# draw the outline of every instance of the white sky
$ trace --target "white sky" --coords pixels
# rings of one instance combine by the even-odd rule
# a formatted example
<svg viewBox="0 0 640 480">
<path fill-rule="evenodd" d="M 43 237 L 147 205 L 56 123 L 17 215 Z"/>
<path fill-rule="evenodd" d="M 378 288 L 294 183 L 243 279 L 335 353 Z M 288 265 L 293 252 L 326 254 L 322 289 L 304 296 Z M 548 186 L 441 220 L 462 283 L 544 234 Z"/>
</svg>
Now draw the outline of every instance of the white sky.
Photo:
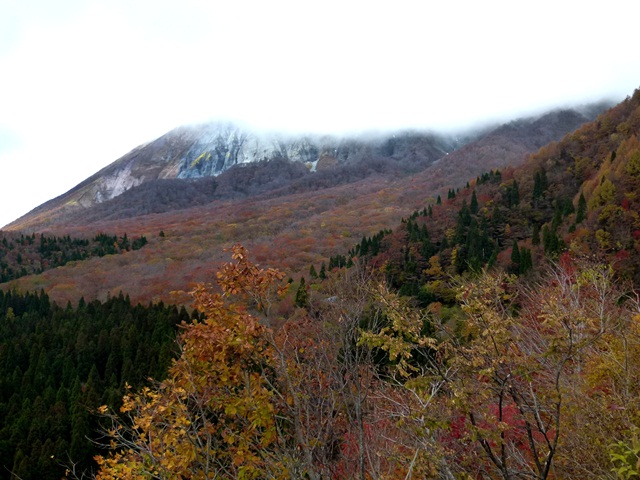
<svg viewBox="0 0 640 480">
<path fill-rule="evenodd" d="M 507 119 L 555 106 L 612 98 L 620 101 L 640 85 L 640 59 L 637 54 L 637 3 L 633 1 L 440 1 L 228 0 L 0 0 L 0 227 L 67 190 L 137 146 L 181 124 L 216 118 L 237 119 L 262 128 L 327 132 L 419 127 L 442 129 L 468 126 L 484 120 Z"/>
</svg>

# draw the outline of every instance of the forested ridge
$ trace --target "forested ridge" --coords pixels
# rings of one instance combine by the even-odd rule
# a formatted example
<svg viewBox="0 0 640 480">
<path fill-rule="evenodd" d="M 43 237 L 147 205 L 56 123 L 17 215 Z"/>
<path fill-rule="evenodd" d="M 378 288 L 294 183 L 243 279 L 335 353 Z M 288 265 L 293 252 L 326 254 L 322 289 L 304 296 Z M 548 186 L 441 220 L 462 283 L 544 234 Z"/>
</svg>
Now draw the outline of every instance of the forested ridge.
<svg viewBox="0 0 640 480">
<path fill-rule="evenodd" d="M 611 265 L 618 277 L 637 285 L 640 281 L 640 199 L 637 192 L 640 185 L 640 146 L 637 136 L 640 132 L 640 94 L 637 90 L 633 96 L 558 142 L 542 148 L 521 167 L 489 171 L 468 182 L 464 187 L 450 188 L 445 198 L 438 196 L 435 201 L 402 220 L 394 231 L 384 230 L 370 237 L 365 237 L 345 255 L 338 254 L 329 260 L 329 266 L 350 266 L 356 257 L 385 272 L 386 280 L 403 294 L 421 298 L 424 305 L 443 298 L 435 292 L 445 275 L 466 275 L 496 266 L 516 275 L 532 274 L 566 252 L 579 256 L 591 255 Z"/>
<path fill-rule="evenodd" d="M 234 247 L 234 261 L 221 270 L 219 280 L 224 296 L 198 289 L 196 306 L 207 320 L 193 325 L 181 338 L 184 354 L 171 368 L 171 379 L 157 389 L 126 396 L 126 413 L 142 426 L 132 428 L 110 408 L 102 411 L 112 423 L 113 453 L 100 459 L 100 478 L 132 478 L 144 471 L 162 478 L 374 478 L 632 478 L 638 477 L 638 362 L 640 351 L 637 255 L 640 251 L 636 175 L 640 121 L 640 92 L 596 120 L 530 157 L 522 169 L 491 170 L 403 219 L 398 228 L 365 237 L 353 249 L 309 270 L 309 279 L 290 283 L 289 306 L 266 287 L 285 275 L 253 266 L 242 247 Z M 185 445 L 178 455 L 161 456 L 155 453 L 159 444 Z M 254 315 L 247 316 L 237 302 L 250 308 Z M 244 374 L 235 370 L 237 360 L 245 365 Z M 173 428 L 157 430 L 167 420 Z"/>
<path fill-rule="evenodd" d="M 493 169 L 426 202 L 392 228 L 365 235 L 350 251 L 338 253 L 300 275 L 257 266 L 246 248 L 236 244 L 218 273 L 216 288 L 200 285 L 192 291 L 194 313 L 163 305 L 133 306 L 125 295 L 63 308 L 51 303 L 45 294 L 5 292 L 0 297 L 2 389 L 0 447 L 7 478 L 52 478 L 94 475 L 99 479 L 142 478 L 442 478 L 446 479 L 493 478 L 638 478 L 640 410 L 640 269 L 640 200 L 637 196 L 640 174 L 640 95 L 639 91 L 586 126 L 530 156 L 522 167 Z"/>
<path fill-rule="evenodd" d="M 63 236 L 53 236 L 41 234 L 37 236 L 33 233 L 29 235 L 0 231 L 0 284 L 11 280 L 61 266 L 73 261 L 78 261 L 140 249 L 146 245 L 147 241 L 144 235 L 130 239 L 125 232 L 122 236 L 99 233 L 90 238 L 78 238 L 67 235 Z"/>
</svg>

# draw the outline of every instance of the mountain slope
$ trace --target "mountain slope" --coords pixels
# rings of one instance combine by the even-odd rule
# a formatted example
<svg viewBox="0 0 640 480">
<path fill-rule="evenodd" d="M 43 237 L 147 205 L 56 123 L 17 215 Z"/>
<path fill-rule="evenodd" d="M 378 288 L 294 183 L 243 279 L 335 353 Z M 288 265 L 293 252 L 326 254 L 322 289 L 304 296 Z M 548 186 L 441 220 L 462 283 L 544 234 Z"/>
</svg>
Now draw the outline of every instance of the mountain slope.
<svg viewBox="0 0 640 480">
<path fill-rule="evenodd" d="M 547 145 L 528 157 L 520 167 L 488 172 L 469 182 L 465 188 L 450 189 L 446 201 L 427 204 L 403 219 L 390 233 L 382 232 L 374 238 L 365 238 L 345 255 L 331 259 L 329 265 L 345 265 L 359 257 L 374 266 L 383 266 L 388 283 L 403 294 L 413 296 L 426 305 L 434 301 L 453 304 L 452 292 L 441 283 L 451 275 L 463 275 L 496 266 L 518 275 L 540 274 L 549 263 L 561 263 L 565 266 L 597 261 L 611 267 L 611 271 L 630 288 L 635 289 L 640 285 L 640 147 L 640 91 L 636 91 L 633 96 L 560 140 Z"/>
<path fill-rule="evenodd" d="M 458 136 L 413 132 L 343 138 L 327 136 L 294 136 L 257 134 L 230 124 L 218 123 L 178 128 L 154 141 L 139 147 L 103 169 L 63 195 L 44 204 L 6 227 L 11 230 L 36 231 L 59 228 L 63 225 L 80 225 L 103 220 L 125 218 L 192 207 L 218 200 L 232 200 L 263 194 L 280 195 L 320 189 L 360 180 L 370 175 L 426 172 L 433 177 L 443 177 L 439 186 L 449 185 L 451 174 L 442 173 L 442 169 L 455 169 L 462 179 L 495 166 L 520 163 L 526 154 L 576 128 L 605 106 L 594 104 L 583 113 L 573 110 L 551 112 L 538 118 L 520 119 L 487 132 Z M 438 159 L 442 159 L 433 171 L 428 170 Z"/>
<path fill-rule="evenodd" d="M 326 136 L 287 136 L 280 134 L 258 134 L 227 123 L 212 123 L 198 126 L 178 128 L 154 141 L 136 148 L 64 194 L 46 203 L 9 225 L 9 229 L 40 230 L 66 220 L 69 216 L 82 217 L 81 212 L 113 199 L 135 187 L 166 179 L 193 180 L 216 177 L 233 167 L 251 166 L 264 161 L 283 160 L 297 164 L 289 169 L 295 171 L 320 170 L 357 164 L 369 159 L 401 160 L 406 168 L 423 168 L 457 146 L 457 140 L 449 135 L 406 132 L 393 135 L 375 135 L 346 138 Z M 160 184 L 175 190 L 192 190 L 190 185 L 175 182 Z M 222 194 L 213 195 L 209 200 L 235 197 L 221 188 Z M 201 203 L 196 200 L 188 200 L 187 205 L 177 204 L 177 208 Z M 188 192 L 181 192 L 181 196 L 190 196 Z"/>
<path fill-rule="evenodd" d="M 521 148 L 502 149 L 506 153 L 477 161 L 469 160 L 472 156 L 456 157 L 455 152 L 417 173 L 409 174 L 428 162 L 423 138 L 416 135 L 412 141 L 391 141 L 386 150 L 399 157 L 362 157 L 343 164 L 323 167 L 321 161 L 313 173 L 301 164 L 282 159 L 232 168 L 217 177 L 187 180 L 177 178 L 149 181 L 128 190 L 120 196 L 90 208 L 75 209 L 76 213 L 63 215 L 46 204 L 26 219 L 12 224 L 15 229 L 47 225 L 54 234 L 87 238 L 104 231 L 112 235 L 146 236 L 148 243 L 144 249 L 70 264 L 38 275 L 24 277 L 7 285 L 25 290 L 44 290 L 59 302 L 74 301 L 81 297 L 105 299 L 121 290 L 128 293 L 135 302 L 155 299 L 188 302 L 187 296 L 172 297 L 170 292 L 188 289 L 192 282 L 209 281 L 220 263 L 227 258 L 222 250 L 237 242 L 245 244 L 260 263 L 278 266 L 292 273 L 302 271 L 352 247 L 360 238 L 397 225 L 398 219 L 431 202 L 449 186 L 462 186 L 468 180 L 490 169 L 492 164 L 522 163 Z M 551 120 L 558 115 L 524 121 L 520 129 L 509 128 L 499 138 L 509 138 L 509 132 L 515 132 L 513 145 L 537 141 L 554 129 L 532 128 L 533 141 L 525 135 L 526 126 Z M 476 143 L 481 148 L 491 142 L 479 139 Z M 579 123 L 580 116 L 572 115 Z"/>
</svg>

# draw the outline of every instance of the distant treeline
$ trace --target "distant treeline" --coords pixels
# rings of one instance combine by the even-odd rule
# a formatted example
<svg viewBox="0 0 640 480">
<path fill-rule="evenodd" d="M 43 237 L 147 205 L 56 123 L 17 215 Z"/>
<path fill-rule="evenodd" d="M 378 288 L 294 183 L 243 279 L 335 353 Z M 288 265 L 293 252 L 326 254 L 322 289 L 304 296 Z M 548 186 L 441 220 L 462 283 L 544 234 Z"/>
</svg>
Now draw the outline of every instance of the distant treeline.
<svg viewBox="0 0 640 480">
<path fill-rule="evenodd" d="M 83 238 L 73 238 L 68 235 L 62 237 L 39 235 L 16 235 L 0 231 L 0 284 L 27 275 L 40 273 L 46 270 L 64 265 L 71 261 L 76 261 L 139 249 L 146 245 L 147 239 L 143 236 L 129 239 L 126 233 L 122 236 L 99 233 L 91 239 Z"/>
</svg>

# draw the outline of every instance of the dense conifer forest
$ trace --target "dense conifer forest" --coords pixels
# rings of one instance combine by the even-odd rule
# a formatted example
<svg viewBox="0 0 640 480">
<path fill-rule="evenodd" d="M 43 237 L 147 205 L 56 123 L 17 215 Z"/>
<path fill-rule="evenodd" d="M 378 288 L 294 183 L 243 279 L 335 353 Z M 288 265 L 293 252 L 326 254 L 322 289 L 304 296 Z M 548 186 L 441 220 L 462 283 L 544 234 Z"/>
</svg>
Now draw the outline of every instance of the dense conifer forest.
<svg viewBox="0 0 640 480">
<path fill-rule="evenodd" d="M 186 310 L 161 304 L 133 305 L 122 293 L 103 302 L 81 300 L 78 305 L 59 306 L 51 302 L 45 293 L 0 292 L 0 466 L 0 479 L 59 479 L 72 464 L 82 471 L 93 465 L 92 457 L 100 450 L 90 439 L 98 440 L 96 407 L 103 403 L 119 407 L 127 384 L 136 389 L 149 383 L 149 378 L 160 380 L 164 377 L 171 360 L 176 356 L 176 325 L 191 320 Z"/>
</svg>

